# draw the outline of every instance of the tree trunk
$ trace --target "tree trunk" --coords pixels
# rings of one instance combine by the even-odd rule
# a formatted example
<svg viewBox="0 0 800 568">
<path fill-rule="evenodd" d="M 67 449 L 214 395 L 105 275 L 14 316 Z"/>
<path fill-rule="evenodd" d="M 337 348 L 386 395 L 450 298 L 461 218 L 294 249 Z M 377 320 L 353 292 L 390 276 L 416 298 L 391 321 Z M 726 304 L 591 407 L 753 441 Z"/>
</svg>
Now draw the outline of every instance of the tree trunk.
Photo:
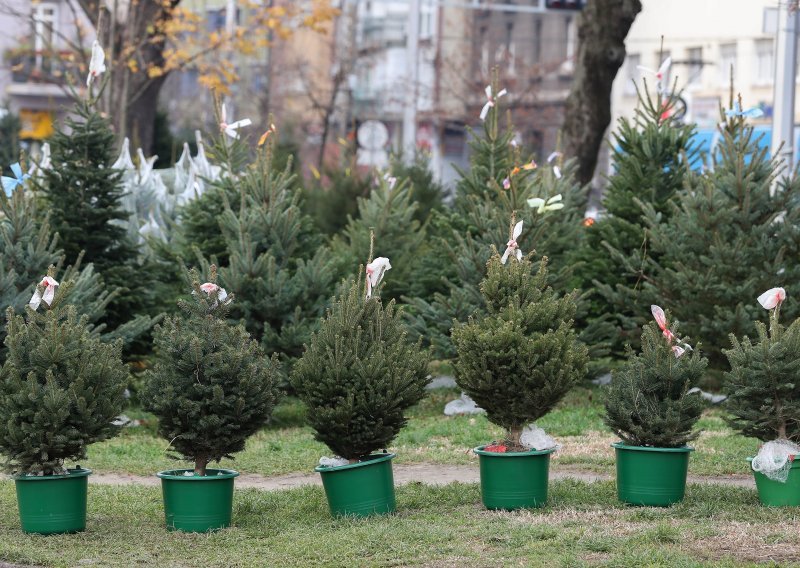
<svg viewBox="0 0 800 568">
<path fill-rule="evenodd" d="M 579 163 L 577 177 L 581 183 L 589 183 L 594 175 L 599 149 L 611 118 L 611 89 L 618 70 L 624 62 L 626 53 L 624 41 L 635 18 L 642 8 L 640 0 L 591 0 L 583 10 L 578 23 L 578 45 L 575 67 L 575 75 L 570 94 L 566 102 L 565 119 L 563 129 L 565 155 L 577 157 Z"/>
<path fill-rule="evenodd" d="M 206 468 L 209 461 L 207 457 L 203 456 L 195 456 L 195 464 L 194 471 L 195 475 L 202 476 L 206 476 Z"/>
</svg>

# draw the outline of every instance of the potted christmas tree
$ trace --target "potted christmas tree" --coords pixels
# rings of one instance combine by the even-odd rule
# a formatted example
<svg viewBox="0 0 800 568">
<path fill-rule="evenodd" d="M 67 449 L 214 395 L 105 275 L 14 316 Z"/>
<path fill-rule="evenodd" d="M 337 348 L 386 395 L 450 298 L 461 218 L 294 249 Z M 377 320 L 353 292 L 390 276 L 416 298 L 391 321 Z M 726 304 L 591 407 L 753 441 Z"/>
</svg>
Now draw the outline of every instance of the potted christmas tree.
<svg viewBox="0 0 800 568">
<path fill-rule="evenodd" d="M 384 306 L 375 290 L 391 265 L 386 257 L 378 257 L 367 264 L 365 284 L 354 282 L 334 302 L 292 373 L 292 384 L 308 408 L 308 420 L 315 433 L 315 438 L 328 446 L 338 456 L 333 459 L 323 458 L 316 469 L 321 475 L 332 515 L 366 516 L 395 511 L 395 498 L 391 461 L 395 456 L 385 450 L 406 423 L 405 411 L 423 397 L 428 378 L 427 368 L 428 354 L 418 343 L 409 342 L 399 311 L 392 300 Z"/>
<path fill-rule="evenodd" d="M 745 336 L 741 341 L 731 334 L 733 348 L 725 351 L 731 368 L 725 375 L 724 386 L 729 396 L 726 402 L 731 416 L 730 425 L 744 434 L 765 442 L 751 463 L 760 499 L 763 504 L 769 506 L 800 506 L 800 461 L 794 459 L 800 452 L 800 386 L 797 380 L 797 371 L 800 364 L 800 318 L 785 327 L 779 322 L 779 314 L 787 292 L 782 288 L 772 288 L 757 298 L 761 306 L 771 311 L 769 331 L 762 322 L 755 322 L 758 338 L 756 343 Z"/>
<path fill-rule="evenodd" d="M 200 285 L 196 272 L 192 272 L 192 301 L 178 301 L 183 314 L 166 318 L 163 324 L 156 327 L 154 338 L 157 359 L 142 394 L 145 407 L 159 417 L 159 433 L 170 442 L 171 448 L 184 459 L 194 462 L 194 469 L 178 469 L 159 472 L 162 483 L 167 528 L 192 532 L 203 532 L 230 526 L 234 481 L 238 474 L 235 470 L 207 468 L 209 464 L 244 449 L 246 439 L 266 423 L 276 402 L 280 371 L 276 358 L 269 359 L 241 325 L 233 325 L 225 319 L 233 298 L 216 284 L 216 266 L 210 266 L 210 281 Z"/>
<path fill-rule="evenodd" d="M 689 453 L 694 449 L 686 445 L 699 434 L 693 429 L 702 412 L 705 403 L 693 390 L 702 378 L 708 362 L 684 340 L 678 339 L 675 326 L 668 325 L 666 313 L 656 305 L 650 307 L 656 321 L 645 325 L 641 339 L 642 351 L 638 355 L 628 346 L 628 359 L 620 370 L 615 372 L 606 394 L 606 423 L 623 441 L 611 445 L 616 449 L 618 499 L 627 503 L 652 506 L 665 506 L 683 500 L 688 468 Z"/>
<path fill-rule="evenodd" d="M 488 420 L 507 430 L 503 442 L 475 448 L 480 460 L 481 491 L 484 505 L 491 509 L 511 509 L 542 506 L 546 502 L 550 453 L 556 450 L 555 443 L 538 428 L 525 426 L 539 419 L 552 409 L 586 372 L 587 348 L 577 341 L 572 320 L 576 307 L 574 294 L 560 296 L 547 286 L 546 257 L 534 264 L 524 257 L 516 244 L 523 228 L 521 222 L 515 225 L 503 257 L 495 252 L 488 262 L 488 273 L 480 287 L 486 310 L 485 314 L 453 329 L 452 336 L 458 355 L 455 365 L 457 384 L 487 412 Z"/>
<path fill-rule="evenodd" d="M 0 450 L 6 457 L 5 469 L 14 474 L 22 529 L 29 533 L 53 534 L 83 531 L 86 525 L 87 479 L 91 471 L 78 466 L 67 470 L 65 462 L 85 459 L 87 445 L 113 437 L 119 429 L 111 423 L 123 408 L 128 372 L 121 358 L 122 342 L 104 343 L 92 332 L 87 316 L 79 316 L 75 306 L 63 304 L 72 282 L 61 285 L 53 278 L 56 269 L 51 266 L 49 274 L 40 281 L 24 316 L 14 314 L 13 308 L 8 308 L 7 360 L 0 371 Z"/>
</svg>

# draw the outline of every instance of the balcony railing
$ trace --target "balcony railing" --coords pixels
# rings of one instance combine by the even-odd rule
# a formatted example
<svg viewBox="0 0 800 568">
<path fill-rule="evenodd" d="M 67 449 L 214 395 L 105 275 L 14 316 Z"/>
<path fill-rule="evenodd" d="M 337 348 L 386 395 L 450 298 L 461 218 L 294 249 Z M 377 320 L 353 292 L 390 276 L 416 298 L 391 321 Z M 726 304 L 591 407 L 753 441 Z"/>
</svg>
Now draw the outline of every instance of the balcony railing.
<svg viewBox="0 0 800 568">
<path fill-rule="evenodd" d="M 68 71 L 66 59 L 70 56 L 69 52 L 61 52 L 28 50 L 11 53 L 5 57 L 12 71 L 12 83 L 33 83 L 64 84 L 66 75 Z"/>
</svg>

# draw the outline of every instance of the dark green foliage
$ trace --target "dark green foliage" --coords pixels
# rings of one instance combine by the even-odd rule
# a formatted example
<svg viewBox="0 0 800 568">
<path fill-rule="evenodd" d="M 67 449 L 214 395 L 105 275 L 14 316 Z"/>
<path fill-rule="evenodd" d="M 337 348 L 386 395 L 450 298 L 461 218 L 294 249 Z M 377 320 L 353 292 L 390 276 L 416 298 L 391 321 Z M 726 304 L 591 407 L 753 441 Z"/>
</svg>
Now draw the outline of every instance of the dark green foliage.
<svg viewBox="0 0 800 568">
<path fill-rule="evenodd" d="M 372 190 L 369 198 L 358 198 L 359 211 L 355 218 L 350 217 L 347 225 L 340 234 L 334 237 L 331 246 L 337 274 L 344 276 L 351 274 L 358 268 L 358 259 L 367 258 L 370 250 L 370 235 L 373 230 L 375 239 L 379 244 L 378 256 L 389 256 L 396 267 L 393 271 L 383 290 L 383 297 L 395 300 L 409 293 L 411 283 L 416 279 L 418 262 L 425 243 L 425 230 L 416 218 L 419 207 L 412 197 L 412 190 L 405 180 L 398 181 L 393 189 L 385 180 L 381 180 L 378 187 Z"/>
<path fill-rule="evenodd" d="M 434 180 L 433 173 L 430 168 L 430 159 L 427 154 L 419 152 L 415 154 L 413 162 L 407 164 L 399 156 L 392 161 L 391 170 L 392 175 L 399 180 L 407 180 L 411 188 L 411 196 L 413 201 L 417 206 L 413 217 L 421 223 L 427 221 L 433 211 L 443 209 L 444 187 Z"/>
<path fill-rule="evenodd" d="M 458 355 L 455 365 L 457 384 L 485 410 L 490 421 L 506 429 L 508 443 L 514 448 L 521 448 L 520 435 L 524 426 L 548 413 L 586 373 L 587 349 L 577 341 L 572 320 L 576 309 L 574 293 L 559 297 L 547 284 L 546 259 L 539 260 L 537 273 L 531 274 L 534 264 L 525 257 L 521 262 L 511 258 L 504 266 L 496 252 L 488 262 L 488 274 L 480 286 L 487 313 L 453 328 L 453 339 Z"/>
<path fill-rule="evenodd" d="M 60 286 L 50 309 L 43 302 L 37 313 L 28 307 L 25 317 L 14 314 L 13 309 L 7 309 L 8 335 L 5 341 L 9 355 L 0 372 L 0 449 L 7 459 L 4 469 L 19 473 L 42 473 L 46 475 L 63 473 L 64 461 L 85 459 L 87 445 L 113 437 L 119 431 L 111 422 L 123 409 L 127 370 L 121 359 L 122 341 L 107 345 L 92 333 L 86 316 L 79 316 L 75 306 L 63 304 L 71 285 L 67 282 Z"/>
<path fill-rule="evenodd" d="M 365 289 L 363 283 L 354 283 L 336 300 L 292 373 L 292 384 L 308 408 L 308 420 L 315 433 L 315 438 L 324 443 L 337 455 L 355 461 L 389 445 L 406 423 L 405 411 L 424 396 L 424 388 L 428 381 L 427 370 L 428 354 L 420 345 L 409 341 L 402 320 L 392 300 L 385 307 L 378 296 L 364 300 Z"/>
<path fill-rule="evenodd" d="M 21 124 L 18 116 L 9 111 L 0 118 L 0 172 L 3 175 L 11 175 L 10 165 L 20 161 L 20 154 L 19 133 L 21 128 Z"/>
<path fill-rule="evenodd" d="M 564 176 L 557 180 L 549 164 L 532 171 L 521 169 L 512 175 L 516 168 L 530 162 L 511 143 L 515 132 L 512 124 L 500 130 L 497 105 L 489 111 L 482 136 L 473 135 L 470 171 L 462 172 L 453 209 L 448 215 L 434 214 L 433 218 L 437 224 L 427 254 L 420 258 L 420 272 L 427 270 L 445 280 L 434 281 L 431 296 L 410 298 L 409 323 L 414 332 L 433 348 L 436 358 L 452 358 L 456 354 L 450 336 L 453 320 L 465 322 L 469 316 L 478 316 L 484 312 L 479 285 L 485 274 L 492 246 L 504 248 L 509 235 L 506 220 L 514 212 L 526 225 L 519 243 L 523 252 L 532 254 L 534 260 L 546 255 L 558 268 L 549 274 L 550 284 L 563 287 L 570 280 L 572 266 L 564 261 L 567 253 L 581 240 L 584 228 L 581 223 L 586 199 L 586 191 L 576 185 L 572 176 L 574 163 L 561 164 Z M 564 209 L 540 214 L 526 204 L 529 198 L 550 198 L 559 194 L 563 196 Z M 503 188 L 503 180 L 509 177 L 510 189 Z"/>
<path fill-rule="evenodd" d="M 52 229 L 59 234 L 59 246 L 63 248 L 66 262 L 74 263 L 82 251 L 88 261 L 92 263 L 110 288 L 120 288 L 120 293 L 108 304 L 107 321 L 110 328 L 116 328 L 131 319 L 134 314 L 141 313 L 154 300 L 149 295 L 144 275 L 137 267 L 137 250 L 122 223 L 128 216 L 120 204 L 123 193 L 120 172 L 109 167 L 114 161 L 114 135 L 108 121 L 86 102 L 79 102 L 74 110 L 78 118 L 67 117 L 64 128 L 57 131 L 50 141 L 53 167 L 45 170 L 36 183 L 45 196 Z"/>
<path fill-rule="evenodd" d="M 723 350 L 730 363 L 731 370 L 725 374 L 724 387 L 728 395 L 726 406 L 732 417 L 728 420 L 731 426 L 746 436 L 755 437 L 764 442 L 780 439 L 788 439 L 796 442 L 800 441 L 800 382 L 798 378 L 800 371 L 800 320 L 795 320 L 786 328 L 778 322 L 779 310 L 772 310 L 769 332 L 763 322 L 756 322 L 757 342 L 751 341 L 746 335 L 741 341 L 731 334 L 732 349 Z"/>
<path fill-rule="evenodd" d="M 714 172 L 692 179 L 677 201 L 672 204 L 668 223 L 651 204 L 644 207 L 644 222 L 649 234 L 649 256 L 646 263 L 630 262 L 625 267 L 631 274 L 639 272 L 641 279 L 639 287 L 626 289 L 629 303 L 637 297 L 648 304 L 667 299 L 676 318 L 684 322 L 687 334 L 703 340 L 712 380 L 727 369 L 727 361 L 722 351 L 731 332 L 738 337 L 755 334 L 754 322 L 761 316 L 760 307 L 753 301 L 762 291 L 783 283 L 789 294 L 800 294 L 800 210 L 800 179 L 797 175 L 777 181 L 773 195 L 771 187 L 779 171 L 776 161 L 769 156 L 766 149 L 759 149 L 757 138 L 741 117 L 729 120 L 724 128 Z M 798 317 L 798 306 L 791 305 L 787 307 L 787 316 Z"/>
<path fill-rule="evenodd" d="M 612 382 L 607 388 L 605 401 L 606 413 L 605 422 L 627 445 L 666 448 L 682 447 L 700 434 L 693 429 L 705 406 L 698 393 L 687 394 L 689 390 L 698 386 L 708 363 L 707 359 L 700 355 L 699 345 L 692 350 L 687 350 L 678 358 L 673 350 L 674 344 L 667 340 L 655 322 L 645 325 L 641 339 L 642 351 L 638 355 L 629 347 L 627 360 L 619 370 L 613 372 Z M 675 334 L 677 328 L 673 326 L 669 329 Z"/>
<path fill-rule="evenodd" d="M 622 358 L 627 344 L 638 345 L 641 328 L 648 316 L 645 309 L 637 309 L 650 304 L 635 295 L 631 298 L 629 292 L 640 285 L 641 271 L 637 270 L 647 258 L 657 256 L 647 242 L 642 209 L 642 204 L 649 205 L 662 222 L 667 223 L 672 210 L 670 202 L 692 176 L 689 165 L 698 159 L 698 152 L 691 140 L 695 132 L 694 124 L 681 125 L 662 118 L 665 108 L 659 97 L 652 99 L 646 89 L 638 94 L 640 103 L 632 119 L 621 118 L 612 137 L 612 157 L 614 172 L 609 178 L 603 202 L 606 213 L 585 231 L 585 239 L 572 253 L 570 259 L 577 264 L 574 284 L 588 294 L 587 314 L 580 319 L 588 326 L 587 333 L 594 334 L 608 345 L 614 358 Z M 672 97 L 665 105 L 675 104 Z"/>
<path fill-rule="evenodd" d="M 220 299 L 221 291 L 204 292 L 201 288 L 196 273 L 192 273 L 193 293 L 190 301 L 179 300 L 181 315 L 167 317 L 162 325 L 156 327 L 154 338 L 157 359 L 141 395 L 146 408 L 159 417 L 159 432 L 183 458 L 194 462 L 196 475 L 204 475 L 207 464 L 242 450 L 248 437 L 258 431 L 268 420 L 276 402 L 280 371 L 277 359 L 270 360 L 242 325 L 231 325 L 226 319 L 232 298 Z M 215 284 L 216 274 L 212 266 L 210 282 Z"/>
</svg>

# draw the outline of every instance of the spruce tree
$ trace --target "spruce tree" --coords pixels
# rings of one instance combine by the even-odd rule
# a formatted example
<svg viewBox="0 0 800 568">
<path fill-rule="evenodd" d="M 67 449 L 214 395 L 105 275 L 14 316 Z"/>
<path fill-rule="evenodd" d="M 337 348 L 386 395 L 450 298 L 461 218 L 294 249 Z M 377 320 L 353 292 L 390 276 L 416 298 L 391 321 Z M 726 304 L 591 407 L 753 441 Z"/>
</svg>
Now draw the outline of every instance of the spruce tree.
<svg viewBox="0 0 800 568">
<path fill-rule="evenodd" d="M 87 260 L 92 263 L 110 288 L 119 288 L 120 292 L 107 307 L 107 322 L 112 329 L 130 320 L 133 314 L 141 313 L 152 300 L 149 296 L 142 271 L 137 270 L 137 248 L 128 235 L 125 226 L 128 215 L 121 206 L 122 195 L 121 172 L 110 167 L 114 160 L 114 136 L 109 121 L 98 113 L 88 101 L 79 101 L 74 109 L 75 117 L 68 117 L 63 128 L 59 129 L 51 139 L 52 167 L 44 170 L 36 182 L 45 198 L 52 228 L 59 234 L 59 242 L 68 263 L 74 263 L 82 252 Z"/>
<path fill-rule="evenodd" d="M 5 111 L 0 117 L 0 170 L 0 174 L 7 175 L 11 174 L 9 167 L 12 164 L 20 161 L 20 144 L 19 135 L 21 128 L 21 123 L 17 115 L 9 111 Z"/>
<path fill-rule="evenodd" d="M 796 319 L 787 327 L 780 323 L 781 300 L 770 309 L 770 328 L 760 321 L 755 322 L 756 339 L 752 340 L 746 335 L 740 340 L 732 333 L 730 337 L 732 348 L 723 351 L 730 364 L 730 370 L 724 374 L 724 388 L 728 395 L 726 407 L 731 416 L 728 421 L 731 426 L 746 436 L 752 436 L 764 442 L 783 439 L 800 442 L 800 382 L 796 379 L 800 366 L 800 319 Z"/>
<path fill-rule="evenodd" d="M 596 334 L 597 339 L 607 344 L 613 357 L 622 359 L 628 343 L 637 347 L 642 325 L 646 322 L 647 312 L 639 307 L 646 304 L 635 293 L 632 299 L 628 291 L 636 291 L 641 284 L 641 264 L 657 256 L 648 242 L 642 207 L 647 204 L 667 224 L 672 211 L 671 201 L 692 176 L 691 167 L 698 159 L 698 151 L 692 140 L 696 130 L 693 124 L 680 124 L 664 116 L 676 102 L 676 94 L 652 97 L 645 84 L 643 90 L 637 89 L 639 104 L 632 119 L 621 117 L 611 140 L 613 174 L 609 177 L 603 200 L 604 214 L 585 229 L 585 237 L 569 256 L 576 265 L 574 284 L 588 294 L 588 310 L 583 319 L 588 327 L 587 334 Z"/>
<path fill-rule="evenodd" d="M 506 443 L 512 451 L 525 449 L 520 440 L 524 426 L 548 413 L 586 373 L 587 349 L 577 341 L 572 319 L 576 311 L 575 293 L 560 296 L 548 285 L 547 258 L 534 263 L 524 256 L 520 261 L 513 254 L 504 265 L 496 251 L 488 262 L 488 272 L 480 287 L 487 313 L 454 326 L 453 339 L 458 355 L 455 364 L 457 384 L 482 408 L 486 410 L 488 419 L 506 430 Z"/>
<path fill-rule="evenodd" d="M 777 179 L 781 167 L 759 143 L 759 138 L 741 115 L 728 118 L 721 129 L 722 139 L 712 172 L 689 178 L 689 183 L 672 204 L 668 223 L 654 207 L 648 205 L 643 208 L 650 253 L 645 263 L 625 258 L 629 273 L 639 272 L 640 285 L 623 290 L 631 302 L 637 297 L 653 302 L 654 297 L 668 298 L 675 318 L 685 322 L 686 334 L 703 339 L 709 363 L 711 387 L 728 365 L 723 352 L 730 332 L 738 337 L 755 334 L 754 322 L 760 314 L 752 299 L 779 279 L 790 293 L 800 292 L 795 283 L 800 280 L 800 235 L 795 228 L 800 225 L 800 210 L 796 207 L 800 194 L 800 176 Z M 796 306 L 788 306 L 787 316 L 799 316 Z"/>
<path fill-rule="evenodd" d="M 466 322 L 468 317 L 481 315 L 485 310 L 479 288 L 491 253 L 491 246 L 505 241 L 508 237 L 506 220 L 514 213 L 524 221 L 526 229 L 520 241 L 521 248 L 533 255 L 532 260 L 547 256 L 560 268 L 548 274 L 552 284 L 563 287 L 571 278 L 571 265 L 563 260 L 581 238 L 586 191 L 575 183 L 573 176 L 574 165 L 572 161 L 537 164 L 513 143 L 515 130 L 511 124 L 500 127 L 501 103 L 489 109 L 482 136 L 472 133 L 470 170 L 460 172 L 453 209 L 447 217 L 446 225 L 434 217 L 439 226 L 427 254 L 419 260 L 421 266 L 435 270 L 444 277 L 444 292 L 435 292 L 432 299 L 422 297 L 410 298 L 409 326 L 432 347 L 437 358 L 454 358 L 455 352 L 450 336 L 453 321 Z M 551 199 L 560 196 L 563 209 L 541 212 L 527 203 L 531 199 Z"/>
<path fill-rule="evenodd" d="M 334 302 L 292 373 L 292 386 L 308 408 L 308 420 L 315 433 L 315 438 L 325 444 L 337 455 L 354 462 L 388 446 L 407 422 L 405 411 L 423 398 L 428 380 L 427 366 L 428 354 L 420 345 L 409 340 L 399 312 L 391 300 L 384 306 L 376 291 L 365 300 L 365 285 L 358 281 L 350 284 Z"/>
<path fill-rule="evenodd" d="M 8 357 L 0 373 L 0 452 L 6 456 L 5 469 L 15 473 L 48 475 L 64 473 L 65 461 L 85 459 L 87 445 L 113 437 L 119 429 L 111 422 L 122 411 L 128 372 L 121 359 L 122 342 L 104 343 L 92 332 L 86 316 L 79 316 L 76 307 L 65 303 L 71 283 L 66 281 L 56 289 L 52 301 L 47 298 L 45 285 L 39 284 L 37 290 L 44 298 L 37 310 L 28 307 L 24 316 L 16 315 L 11 307 L 7 310 L 8 332 L 5 343 L 8 348 Z M 50 278 L 56 273 L 51 269 Z"/>
<path fill-rule="evenodd" d="M 408 163 L 398 157 L 393 158 L 391 165 L 391 176 L 397 180 L 407 180 L 411 188 L 411 197 L 416 206 L 414 217 L 420 224 L 424 224 L 434 211 L 441 211 L 444 207 L 445 188 L 434 179 L 434 175 L 430 167 L 430 159 L 428 155 L 422 152 L 416 153 L 412 162 Z"/>
<path fill-rule="evenodd" d="M 685 340 L 677 340 L 677 325 L 665 326 L 663 332 L 654 321 L 645 325 L 641 339 L 641 350 L 638 354 L 628 347 L 627 359 L 621 368 L 613 372 L 612 382 L 607 388 L 605 398 L 606 424 L 626 445 L 665 448 L 682 447 L 699 435 L 694 427 L 705 406 L 699 394 L 690 391 L 699 384 L 708 362 L 700 353 L 699 344 L 691 350 Z"/>
<path fill-rule="evenodd" d="M 184 459 L 193 461 L 195 475 L 205 475 L 207 465 L 244 449 L 246 439 L 263 427 L 269 418 L 276 402 L 280 370 L 277 358 L 269 359 L 242 325 L 233 325 L 227 321 L 229 308 L 234 299 L 216 284 L 216 268 L 211 266 L 210 281 L 201 285 L 196 272 L 191 273 L 192 299 L 178 301 L 181 314 L 167 317 L 155 330 L 156 363 L 148 374 L 142 397 L 145 407 L 159 418 L 159 433 L 170 442 L 171 449 Z"/>
</svg>

